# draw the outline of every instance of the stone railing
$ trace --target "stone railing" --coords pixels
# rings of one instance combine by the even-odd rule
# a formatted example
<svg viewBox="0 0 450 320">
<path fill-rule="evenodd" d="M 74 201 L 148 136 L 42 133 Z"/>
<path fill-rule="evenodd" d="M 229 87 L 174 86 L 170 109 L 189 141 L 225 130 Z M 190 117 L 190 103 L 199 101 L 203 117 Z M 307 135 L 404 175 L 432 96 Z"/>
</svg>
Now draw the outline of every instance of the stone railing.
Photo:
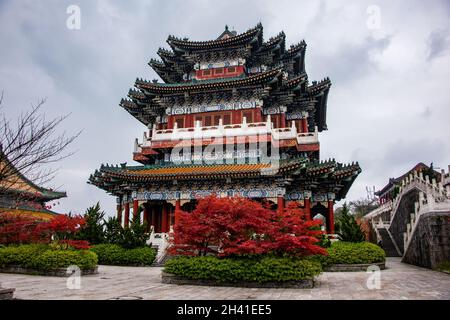
<svg viewBox="0 0 450 320">
<path fill-rule="evenodd" d="M 257 136 L 270 134 L 274 140 L 296 139 L 298 144 L 309 144 L 318 143 L 318 130 L 316 126 L 314 132 L 310 132 L 298 133 L 294 120 L 291 126 L 286 128 L 274 128 L 269 115 L 266 122 L 247 123 L 244 116 L 242 123 L 225 125 L 220 120 L 218 125 L 210 126 L 201 126 L 200 121 L 196 121 L 195 126 L 188 128 L 178 128 L 176 122 L 173 129 L 156 130 L 155 127 L 151 133 L 151 137 L 147 137 L 147 135 L 144 131 L 143 142 L 140 144 L 136 138 L 135 142 L 135 153 L 141 152 L 143 147 L 152 147 L 152 142 L 163 141 L 174 141 L 198 139 L 207 139 L 246 136 Z"/>
<path fill-rule="evenodd" d="M 377 208 L 373 210 L 362 218 L 366 219 L 373 219 L 385 212 L 393 210 L 392 209 L 392 201 L 387 201 L 389 202 L 384 203 Z"/>
<path fill-rule="evenodd" d="M 410 213 L 410 223 L 407 224 L 407 230 L 404 234 L 404 252 L 406 252 L 411 240 L 417 225 L 419 221 L 422 216 L 432 212 L 440 212 L 438 211 L 446 212 L 450 211 L 450 200 L 448 199 L 443 200 L 439 201 L 434 198 L 433 194 L 429 193 L 427 194 L 419 191 L 419 201 L 415 202 L 414 209 L 414 213 Z"/>
<path fill-rule="evenodd" d="M 443 201 L 446 199 L 450 198 L 450 185 L 445 189 L 443 186 L 442 182 L 437 183 L 435 179 L 430 180 L 428 176 L 423 176 L 422 172 L 413 171 L 415 172 L 410 174 L 402 180 L 398 195 L 396 197 L 393 201 L 393 207 L 391 213 L 391 223 L 400 203 L 403 195 L 414 189 L 418 189 L 428 195 L 430 195 L 438 201 Z"/>
</svg>

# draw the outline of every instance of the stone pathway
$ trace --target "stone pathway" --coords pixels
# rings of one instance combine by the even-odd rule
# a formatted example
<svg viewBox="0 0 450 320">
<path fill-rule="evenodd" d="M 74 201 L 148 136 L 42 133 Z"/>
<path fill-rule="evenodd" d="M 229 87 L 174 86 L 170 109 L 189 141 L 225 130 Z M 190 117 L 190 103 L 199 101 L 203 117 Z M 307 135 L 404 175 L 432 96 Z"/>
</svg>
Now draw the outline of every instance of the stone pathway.
<svg viewBox="0 0 450 320">
<path fill-rule="evenodd" d="M 123 267 L 99 266 L 99 275 L 82 276 L 80 289 L 68 289 L 66 285 L 68 279 L 64 278 L 11 274 L 0 274 L 0 282 L 2 286 L 16 288 L 14 297 L 20 299 L 186 299 L 190 300 L 203 299 L 342 299 L 441 299 L 450 300 L 450 275 L 401 263 L 399 258 L 388 258 L 385 270 L 380 272 L 380 283 L 381 289 L 368 289 L 367 280 L 372 275 L 365 272 L 327 272 L 320 275 L 314 289 L 273 289 L 189 286 L 180 286 L 160 283 L 162 268 L 150 267 Z M 373 285 L 377 282 L 373 281 L 369 283 Z"/>
</svg>

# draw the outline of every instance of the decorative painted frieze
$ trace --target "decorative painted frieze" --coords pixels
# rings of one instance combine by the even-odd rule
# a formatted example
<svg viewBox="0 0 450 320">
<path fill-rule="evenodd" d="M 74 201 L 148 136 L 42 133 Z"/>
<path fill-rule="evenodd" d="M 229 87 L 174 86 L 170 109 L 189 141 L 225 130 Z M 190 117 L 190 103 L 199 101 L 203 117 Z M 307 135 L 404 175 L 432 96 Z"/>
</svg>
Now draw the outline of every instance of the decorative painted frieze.
<svg viewBox="0 0 450 320">
<path fill-rule="evenodd" d="M 308 117 L 308 113 L 304 111 L 293 111 L 295 112 L 286 113 L 286 120 L 294 120 L 299 119 L 306 118 Z"/>
<path fill-rule="evenodd" d="M 177 106 L 169 107 L 165 110 L 167 115 L 177 115 L 197 113 L 219 111 L 236 110 L 253 108 L 260 107 L 264 104 L 262 100 L 254 100 L 252 101 L 237 101 L 214 104 L 195 105 L 189 106 Z"/>
<path fill-rule="evenodd" d="M 264 108 L 263 110 L 263 114 L 268 115 L 272 114 L 276 114 L 285 113 L 287 111 L 287 107 L 285 106 L 271 106 L 267 108 Z"/>
<path fill-rule="evenodd" d="M 255 66 L 250 68 L 247 68 L 247 73 L 250 74 L 258 73 L 267 71 L 267 66 L 263 65 L 259 66 Z"/>
<path fill-rule="evenodd" d="M 252 188 L 248 189 L 242 188 L 240 189 L 223 189 L 213 190 L 209 189 L 180 191 L 148 191 L 138 192 L 134 191 L 131 195 L 131 199 L 140 201 L 157 200 L 166 200 L 187 199 L 189 200 L 204 197 L 215 193 L 218 197 L 239 196 L 249 198 L 276 198 L 280 194 L 285 194 L 285 188 Z"/>
<path fill-rule="evenodd" d="M 234 66 L 245 65 L 245 59 L 239 58 L 238 59 L 219 61 L 209 61 L 197 63 L 194 65 L 194 69 L 197 70 L 202 70 L 216 68 L 220 68 Z"/>
</svg>

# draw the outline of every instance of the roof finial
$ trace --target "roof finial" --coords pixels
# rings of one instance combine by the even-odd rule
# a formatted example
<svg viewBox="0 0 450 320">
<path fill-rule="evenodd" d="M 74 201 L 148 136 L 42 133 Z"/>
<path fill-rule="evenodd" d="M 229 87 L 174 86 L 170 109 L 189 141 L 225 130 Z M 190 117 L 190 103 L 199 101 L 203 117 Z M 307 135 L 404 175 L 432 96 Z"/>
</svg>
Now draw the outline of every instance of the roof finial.
<svg viewBox="0 0 450 320">
<path fill-rule="evenodd" d="M 225 27 L 225 31 L 228 31 L 228 25 L 226 23 Z"/>
</svg>

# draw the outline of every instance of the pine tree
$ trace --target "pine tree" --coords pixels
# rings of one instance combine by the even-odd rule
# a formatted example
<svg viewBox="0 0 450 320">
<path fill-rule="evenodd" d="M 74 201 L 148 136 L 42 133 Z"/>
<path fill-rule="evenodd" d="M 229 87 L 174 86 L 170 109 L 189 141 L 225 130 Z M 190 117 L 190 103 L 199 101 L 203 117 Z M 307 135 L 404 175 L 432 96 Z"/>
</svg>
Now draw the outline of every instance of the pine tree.
<svg viewBox="0 0 450 320">
<path fill-rule="evenodd" d="M 84 216 L 86 223 L 80 231 L 77 236 L 78 239 L 87 240 L 91 244 L 95 245 L 96 244 L 105 243 L 104 232 L 104 220 L 105 212 L 101 210 L 99 203 L 98 201 L 97 204 L 86 209 Z"/>
<path fill-rule="evenodd" d="M 105 231 L 104 232 L 104 236 L 106 243 L 113 244 L 119 244 L 119 245 L 123 243 L 123 228 L 120 223 L 118 219 L 115 217 L 109 217 L 108 220 L 104 220 Z"/>
<path fill-rule="evenodd" d="M 337 221 L 337 224 L 339 232 L 338 233 L 343 241 L 354 242 L 361 242 L 365 241 L 365 235 L 363 231 L 357 222 L 354 216 L 350 214 L 348 207 L 346 203 L 342 206 L 341 214 Z"/>
</svg>

